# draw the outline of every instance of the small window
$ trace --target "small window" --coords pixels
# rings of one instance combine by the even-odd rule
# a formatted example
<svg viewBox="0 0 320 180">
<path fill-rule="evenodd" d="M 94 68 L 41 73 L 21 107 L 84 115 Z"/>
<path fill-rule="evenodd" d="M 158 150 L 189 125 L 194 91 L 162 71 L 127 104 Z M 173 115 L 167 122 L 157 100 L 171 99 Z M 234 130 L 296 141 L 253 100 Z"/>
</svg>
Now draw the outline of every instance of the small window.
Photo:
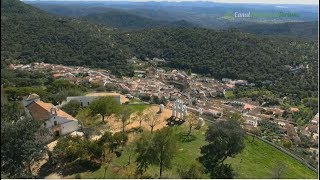
<svg viewBox="0 0 320 180">
<path fill-rule="evenodd" d="M 54 121 L 54 125 L 56 126 L 57 125 L 57 121 Z"/>
<path fill-rule="evenodd" d="M 89 107 L 90 102 L 88 102 L 87 104 Z"/>
<path fill-rule="evenodd" d="M 83 102 L 80 102 L 81 107 L 83 107 Z"/>
</svg>

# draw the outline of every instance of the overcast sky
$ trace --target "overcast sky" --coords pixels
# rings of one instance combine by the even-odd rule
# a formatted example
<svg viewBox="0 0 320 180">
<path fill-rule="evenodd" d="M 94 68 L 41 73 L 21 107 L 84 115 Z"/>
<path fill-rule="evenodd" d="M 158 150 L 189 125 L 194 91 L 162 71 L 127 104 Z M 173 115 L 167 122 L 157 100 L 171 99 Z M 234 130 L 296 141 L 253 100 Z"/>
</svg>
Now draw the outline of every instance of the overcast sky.
<svg viewBox="0 0 320 180">
<path fill-rule="evenodd" d="M 314 4 L 318 5 L 319 4 L 318 0 L 204 0 L 207 1 L 217 2 L 230 3 L 256 3 L 273 4 Z M 170 1 L 174 2 L 189 1 L 202 1 L 200 0 L 37 0 L 40 1 L 135 1 L 139 2 L 146 1 Z M 24 0 L 27 1 L 32 1 L 30 0 Z"/>
</svg>

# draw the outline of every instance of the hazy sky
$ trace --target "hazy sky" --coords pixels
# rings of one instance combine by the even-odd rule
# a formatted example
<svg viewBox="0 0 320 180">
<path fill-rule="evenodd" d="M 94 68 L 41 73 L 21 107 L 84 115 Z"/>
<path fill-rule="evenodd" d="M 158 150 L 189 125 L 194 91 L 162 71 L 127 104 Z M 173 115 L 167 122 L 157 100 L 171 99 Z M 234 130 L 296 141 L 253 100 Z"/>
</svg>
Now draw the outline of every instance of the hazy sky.
<svg viewBox="0 0 320 180">
<path fill-rule="evenodd" d="M 317 4 L 317 5 L 319 4 L 318 0 L 203 0 L 206 1 L 218 2 L 229 3 L 257 3 L 274 4 Z M 135 1 L 139 2 L 146 1 L 171 1 L 175 2 L 186 1 L 202 1 L 200 0 L 49 0 L 52 1 Z M 40 1 L 50 1 L 48 0 L 37 0 Z M 30 0 L 24 0 L 27 1 L 32 1 Z"/>
</svg>

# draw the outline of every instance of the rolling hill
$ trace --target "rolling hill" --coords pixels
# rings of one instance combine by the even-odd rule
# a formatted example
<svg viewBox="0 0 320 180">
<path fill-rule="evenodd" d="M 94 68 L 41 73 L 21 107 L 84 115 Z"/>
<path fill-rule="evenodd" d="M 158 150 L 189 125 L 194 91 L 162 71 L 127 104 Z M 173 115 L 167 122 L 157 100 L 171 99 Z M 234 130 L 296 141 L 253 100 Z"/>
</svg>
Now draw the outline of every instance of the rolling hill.
<svg viewBox="0 0 320 180">
<path fill-rule="evenodd" d="M 185 2 L 142 2 L 129 2 L 123 1 L 119 2 L 115 1 L 105 1 L 101 2 L 97 1 L 58 1 L 27 1 L 27 3 L 51 13 L 66 16 L 84 16 L 93 13 L 105 12 L 109 9 L 115 9 L 125 11 L 128 13 L 155 20 L 162 21 L 174 21 L 185 20 L 195 25 L 207 28 L 226 28 L 240 24 L 247 24 L 264 22 L 271 23 L 297 22 L 312 21 L 318 21 L 318 5 L 298 5 L 290 4 L 292 5 L 270 4 L 248 4 L 226 3 L 204 2 L 199 1 Z M 280 12 L 294 12 L 299 16 L 283 18 L 285 17 L 261 18 L 236 18 L 232 20 L 223 18 L 229 13 L 233 14 L 235 12 L 247 12 L 274 15 Z"/>
<path fill-rule="evenodd" d="M 104 24 L 111 27 L 126 29 L 137 29 L 161 27 L 191 27 L 195 26 L 199 27 L 219 29 L 238 28 L 240 31 L 252 33 L 258 35 L 273 35 L 301 38 L 311 40 L 317 40 L 318 33 L 317 26 L 318 26 L 317 19 L 315 15 L 316 11 L 315 6 L 299 5 L 275 6 L 277 5 L 226 4 L 207 2 L 183 2 L 179 3 L 149 2 L 144 4 L 131 2 L 58 2 L 28 1 L 30 4 L 47 12 L 62 16 L 82 18 L 94 22 Z M 230 16 L 234 12 L 248 12 L 273 15 L 279 12 L 285 12 L 289 9 L 298 15 L 298 17 L 276 18 L 278 17 L 268 18 L 224 18 L 229 12 Z"/>
<path fill-rule="evenodd" d="M 291 22 L 275 24 L 264 24 L 260 23 L 249 25 L 244 25 L 237 27 L 235 27 L 242 31 L 251 33 L 259 35 L 274 35 L 292 37 L 302 38 L 311 40 L 316 41 L 318 40 L 318 24 L 317 20 L 312 22 Z"/>
<path fill-rule="evenodd" d="M 83 17 L 82 18 L 82 19 L 101 24 L 103 24 L 107 26 L 122 29 L 144 29 L 162 27 L 194 27 L 194 25 L 183 20 L 171 22 L 165 21 L 159 21 L 144 17 L 128 13 L 124 11 L 118 10 L 112 10 L 102 13 L 95 13 L 89 14 Z"/>
<path fill-rule="evenodd" d="M 125 30 L 115 29 L 109 26 L 128 27 L 135 28 L 137 21 L 140 17 L 130 15 L 122 17 L 122 12 L 119 16 L 115 13 L 115 19 L 111 23 L 106 21 L 104 15 L 98 24 L 86 19 L 53 15 L 26 4 L 18 0 L 1 0 L 1 67 L 3 71 L 9 63 L 23 63 L 42 62 L 75 66 L 76 65 L 108 69 L 114 74 L 120 76 L 127 75 L 132 77 L 134 67 L 127 63 L 127 59 L 135 56 L 147 62 L 147 58 L 164 58 L 166 62 L 158 66 L 187 70 L 218 79 L 223 78 L 244 79 L 256 83 L 259 88 L 264 80 L 270 80 L 273 85 L 264 89 L 281 92 L 281 96 L 292 97 L 293 101 L 301 103 L 302 98 L 318 96 L 318 43 L 301 39 L 275 36 L 260 36 L 235 30 L 218 30 L 190 27 L 158 27 L 136 30 Z M 242 178 L 272 178 L 272 168 L 276 167 L 281 160 L 286 166 L 286 171 L 282 174 L 287 178 L 316 178 L 317 175 L 295 160 L 267 144 L 257 140 L 253 143 L 246 140 L 246 149 L 240 154 L 229 161 L 238 173 L 235 177 Z M 179 144 L 179 153 L 174 157 L 173 162 L 174 168 L 194 162 L 199 155 L 199 147 L 206 143 L 204 139 L 205 129 L 201 128 L 197 132 L 195 141 Z M 113 173 L 111 168 L 94 171 L 86 171 L 81 177 L 100 178 L 102 173 L 107 173 L 108 177 L 119 178 L 123 173 Z M 114 164 L 127 165 L 128 146 L 123 146 L 123 155 L 119 158 L 115 158 Z M 28 156 L 24 155 L 13 165 L 31 165 L 22 161 Z M 171 168 L 167 172 L 173 175 L 178 172 Z M 57 87 L 57 95 L 61 97 L 61 89 Z M 43 85 L 41 80 L 37 79 L 33 82 Z M 114 24 L 118 17 L 123 22 Z M 14 71 L 4 71 L 9 76 Z M 149 171 L 158 172 L 152 166 Z M 24 77 L 24 73 L 15 75 L 19 77 Z M 145 19 L 144 23 L 155 23 Z M 16 166 L 9 168 L 16 172 Z M 77 172 L 74 178 L 78 178 L 80 174 Z M 189 24 L 185 21 L 180 21 L 181 24 Z M 42 74 L 38 74 L 33 77 L 42 77 Z M 12 123 L 12 119 L 8 119 L 8 124 Z M 55 86 L 47 86 L 49 90 Z M 24 88 L 18 87 L 13 87 L 19 90 Z M 20 131 L 18 127 L 13 132 Z M 187 132 L 185 128 L 180 132 Z M 11 164 L 11 160 L 4 164 Z M 49 166 L 49 170 L 55 170 Z M 26 146 L 33 146 L 27 143 Z M 19 122 L 22 118 L 17 118 Z"/>
<path fill-rule="evenodd" d="M 108 36 L 113 30 L 109 28 L 92 24 L 75 19 L 58 17 L 47 13 L 17 0 L 1 0 L 1 64 L 18 61 L 23 63 L 38 62 L 58 63 L 68 65 L 80 65 L 94 67 L 108 68 L 116 74 L 130 74 L 132 71 L 126 63 L 126 57 L 121 48 L 115 46 L 112 40 Z"/>
<path fill-rule="evenodd" d="M 155 57 L 167 59 L 164 66 L 181 69 L 190 69 L 194 72 L 218 78 L 227 77 L 237 79 L 246 79 L 250 82 L 260 83 L 266 80 L 272 81 L 274 85 L 273 89 L 284 93 L 299 94 L 307 93 L 317 95 L 317 78 L 318 58 L 317 43 L 292 38 L 262 37 L 234 30 L 222 31 L 198 28 L 158 28 L 132 31 L 126 30 L 119 30 L 77 19 L 54 16 L 16 0 L 11 1 L 1 0 L 1 60 L 2 64 L 13 62 L 27 63 L 40 61 L 68 65 L 77 65 L 110 69 L 116 75 L 132 75 L 133 68 L 127 64 L 126 59 L 136 56 L 143 60 L 147 57 L 151 58 Z M 285 69 L 285 65 L 296 66 L 301 65 L 308 66 L 308 69 L 304 69 L 297 73 Z"/>
<path fill-rule="evenodd" d="M 34 6 L 50 13 L 62 16 L 78 18 L 83 20 L 87 20 L 93 22 L 106 25 L 107 26 L 122 29 L 140 29 L 162 27 L 194 27 L 195 25 L 182 19 L 177 20 L 173 20 L 171 18 L 164 20 L 165 19 L 158 20 L 147 16 L 139 15 L 139 12 L 124 10 L 126 9 L 119 9 L 102 6 L 97 7 L 95 6 L 84 6 L 80 4 L 72 5 L 50 4 L 42 3 L 30 3 Z"/>
</svg>

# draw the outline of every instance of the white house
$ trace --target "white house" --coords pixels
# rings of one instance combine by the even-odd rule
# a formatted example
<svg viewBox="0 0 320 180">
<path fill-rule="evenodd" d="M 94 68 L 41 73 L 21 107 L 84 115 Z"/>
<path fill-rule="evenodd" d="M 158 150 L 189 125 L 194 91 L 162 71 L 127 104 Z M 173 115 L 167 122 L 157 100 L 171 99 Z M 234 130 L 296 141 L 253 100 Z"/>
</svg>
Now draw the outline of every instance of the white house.
<svg viewBox="0 0 320 180">
<path fill-rule="evenodd" d="M 246 122 L 246 124 L 248 124 L 254 127 L 257 127 L 258 125 L 258 121 L 254 119 L 247 119 Z"/>
<path fill-rule="evenodd" d="M 66 101 L 62 102 L 61 106 L 62 106 L 67 103 L 71 101 L 71 100 L 75 100 L 79 102 L 81 106 L 81 107 L 85 107 L 90 105 L 91 102 L 95 99 L 99 97 L 110 96 L 114 98 L 117 102 L 121 104 L 128 100 L 125 96 L 123 97 L 118 93 L 92 93 L 84 96 L 73 96 L 67 97 Z"/>
<path fill-rule="evenodd" d="M 40 100 L 40 97 L 36 94 L 31 94 L 23 99 L 23 104 L 27 113 L 31 116 L 34 120 L 43 121 L 45 127 L 49 129 L 56 136 L 68 134 L 75 131 L 79 129 L 79 125 L 78 120 L 73 117 L 60 109 L 54 106 L 50 103 L 46 103 Z"/>
<path fill-rule="evenodd" d="M 313 119 L 311 121 L 312 124 L 317 125 L 318 125 L 319 121 L 319 113 L 317 113 Z"/>
<path fill-rule="evenodd" d="M 318 133 L 314 133 L 312 137 L 317 143 L 319 140 L 319 134 Z"/>
<path fill-rule="evenodd" d="M 281 128 L 285 128 L 286 124 L 285 122 L 279 121 L 277 123 L 280 127 Z"/>
</svg>

